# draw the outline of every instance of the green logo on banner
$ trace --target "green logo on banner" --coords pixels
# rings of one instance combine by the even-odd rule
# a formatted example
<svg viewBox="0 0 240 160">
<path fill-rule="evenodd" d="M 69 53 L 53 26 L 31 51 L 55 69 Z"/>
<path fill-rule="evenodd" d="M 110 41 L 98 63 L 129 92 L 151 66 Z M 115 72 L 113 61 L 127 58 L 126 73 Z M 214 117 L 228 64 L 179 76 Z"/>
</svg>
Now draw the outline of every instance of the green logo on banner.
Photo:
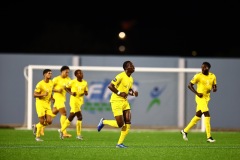
<svg viewBox="0 0 240 160">
<path fill-rule="evenodd" d="M 160 100 L 161 99 L 156 98 L 152 99 L 152 100 L 148 106 L 147 111 L 147 113 L 150 109 L 151 111 L 151 109 L 155 104 L 159 106 L 160 106 Z"/>
<path fill-rule="evenodd" d="M 164 91 L 166 87 L 163 87 L 159 89 L 159 87 L 154 87 L 150 94 L 150 95 L 152 98 L 152 99 L 147 108 L 147 112 L 148 112 L 155 106 L 156 106 L 160 107 L 161 101 L 159 98 L 159 97 L 163 91 Z"/>
</svg>

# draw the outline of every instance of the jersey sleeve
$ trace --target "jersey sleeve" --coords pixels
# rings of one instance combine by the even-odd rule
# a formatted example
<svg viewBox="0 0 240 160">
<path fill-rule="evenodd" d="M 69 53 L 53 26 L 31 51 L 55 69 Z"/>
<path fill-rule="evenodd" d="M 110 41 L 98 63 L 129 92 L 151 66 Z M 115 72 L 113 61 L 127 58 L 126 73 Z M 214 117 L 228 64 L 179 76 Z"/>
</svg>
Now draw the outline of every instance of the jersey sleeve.
<svg viewBox="0 0 240 160">
<path fill-rule="evenodd" d="M 200 74 L 195 74 L 191 80 L 190 82 L 193 84 L 196 84 L 198 81 L 198 75 Z"/>
<path fill-rule="evenodd" d="M 58 78 L 56 77 L 54 77 L 52 81 L 53 83 L 54 88 L 56 86 L 58 82 Z"/>
<path fill-rule="evenodd" d="M 115 78 L 110 82 L 116 86 L 121 82 L 122 78 L 121 74 L 119 74 L 116 76 L 115 77 Z"/>
<path fill-rule="evenodd" d="M 36 92 L 40 92 L 41 90 L 41 84 L 39 82 L 36 86 L 34 91 Z"/>
</svg>

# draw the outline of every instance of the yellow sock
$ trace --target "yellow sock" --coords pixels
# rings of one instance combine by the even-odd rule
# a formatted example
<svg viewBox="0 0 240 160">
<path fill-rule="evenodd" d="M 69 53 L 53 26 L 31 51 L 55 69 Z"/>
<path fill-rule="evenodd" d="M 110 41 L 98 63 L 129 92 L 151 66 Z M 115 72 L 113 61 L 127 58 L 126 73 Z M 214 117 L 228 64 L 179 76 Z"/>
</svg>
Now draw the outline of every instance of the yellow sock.
<svg viewBox="0 0 240 160">
<path fill-rule="evenodd" d="M 126 136 L 129 132 L 130 128 L 130 124 L 125 124 L 122 128 L 121 132 L 120 137 L 117 144 L 122 144 Z"/>
<path fill-rule="evenodd" d="M 103 120 L 103 124 L 105 125 L 106 124 L 113 127 L 118 128 L 118 124 L 117 124 L 116 120 Z"/>
<path fill-rule="evenodd" d="M 40 134 L 43 136 L 44 136 L 44 131 L 46 126 L 42 126 Z"/>
<path fill-rule="evenodd" d="M 66 129 L 70 124 L 71 122 L 67 119 L 66 119 L 61 128 L 62 133 L 65 129 L 66 131 Z"/>
<path fill-rule="evenodd" d="M 201 118 L 196 116 L 195 115 L 184 130 L 185 133 L 186 131 L 186 133 L 198 122 Z"/>
<path fill-rule="evenodd" d="M 36 137 L 40 137 L 40 133 L 43 126 L 40 122 L 36 125 L 37 128 Z"/>
<path fill-rule="evenodd" d="M 61 127 L 62 127 L 64 123 L 67 118 L 65 115 L 61 115 L 60 120 Z M 63 134 L 66 134 L 67 133 L 66 128 L 64 131 L 63 129 Z"/>
<path fill-rule="evenodd" d="M 48 126 L 48 123 L 45 121 L 47 120 L 45 120 L 40 132 L 41 136 L 44 136 L 44 131 L 46 126 Z"/>
<path fill-rule="evenodd" d="M 76 127 L 77 136 L 80 136 L 81 135 L 82 121 L 77 120 Z"/>
<path fill-rule="evenodd" d="M 205 117 L 204 120 L 206 130 L 207 138 L 211 137 L 211 128 L 210 121 L 210 117 Z"/>
</svg>

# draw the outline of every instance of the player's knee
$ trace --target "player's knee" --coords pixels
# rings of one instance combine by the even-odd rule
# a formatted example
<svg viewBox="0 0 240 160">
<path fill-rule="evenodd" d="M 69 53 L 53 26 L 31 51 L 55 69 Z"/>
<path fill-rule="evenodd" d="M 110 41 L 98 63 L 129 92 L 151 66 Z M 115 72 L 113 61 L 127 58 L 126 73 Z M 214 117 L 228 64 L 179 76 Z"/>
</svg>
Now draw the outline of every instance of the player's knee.
<svg viewBox="0 0 240 160">
<path fill-rule="evenodd" d="M 67 116 L 66 111 L 65 113 L 61 113 L 62 116 Z"/>
<path fill-rule="evenodd" d="M 205 111 L 207 112 L 203 112 L 204 116 L 206 117 L 210 117 L 210 115 L 209 111 Z"/>
<path fill-rule="evenodd" d="M 41 119 L 39 120 L 40 124 L 44 125 L 45 121 L 44 119 Z"/>
<path fill-rule="evenodd" d="M 52 120 L 45 121 L 47 122 L 47 125 L 51 125 L 52 124 Z"/>
<path fill-rule="evenodd" d="M 119 128 L 122 128 L 124 124 L 123 122 L 117 122 Z"/>
</svg>

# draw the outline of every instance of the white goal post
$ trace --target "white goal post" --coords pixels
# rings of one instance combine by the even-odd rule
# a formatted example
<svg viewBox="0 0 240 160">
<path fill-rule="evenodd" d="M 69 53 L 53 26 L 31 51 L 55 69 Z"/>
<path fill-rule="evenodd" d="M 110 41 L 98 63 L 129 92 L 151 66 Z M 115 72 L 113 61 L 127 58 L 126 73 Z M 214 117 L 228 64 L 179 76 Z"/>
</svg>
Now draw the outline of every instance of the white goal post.
<svg viewBox="0 0 240 160">
<path fill-rule="evenodd" d="M 184 68 L 184 61 L 180 59 L 179 64 L 179 68 L 164 68 L 144 67 L 136 67 L 135 72 L 164 72 L 168 73 L 173 72 L 178 73 L 178 96 L 179 94 L 178 103 L 178 127 L 180 128 L 184 127 L 185 109 L 185 93 L 184 93 L 186 89 L 185 78 L 185 74 L 183 73 L 196 73 L 201 71 L 201 69 L 199 68 Z M 53 70 L 58 70 L 63 66 L 49 65 L 29 65 L 24 68 L 24 77 L 26 78 L 27 82 L 27 129 L 31 129 L 33 124 L 32 120 L 32 116 L 33 90 L 34 90 L 33 85 L 33 70 L 42 70 L 47 68 Z M 80 69 L 84 71 L 97 71 L 104 72 L 119 71 L 123 71 L 123 67 L 101 66 L 70 66 L 68 67 L 72 70 Z M 201 127 L 201 131 L 205 131 L 205 127 L 203 121 L 204 118 L 202 118 Z"/>
</svg>

